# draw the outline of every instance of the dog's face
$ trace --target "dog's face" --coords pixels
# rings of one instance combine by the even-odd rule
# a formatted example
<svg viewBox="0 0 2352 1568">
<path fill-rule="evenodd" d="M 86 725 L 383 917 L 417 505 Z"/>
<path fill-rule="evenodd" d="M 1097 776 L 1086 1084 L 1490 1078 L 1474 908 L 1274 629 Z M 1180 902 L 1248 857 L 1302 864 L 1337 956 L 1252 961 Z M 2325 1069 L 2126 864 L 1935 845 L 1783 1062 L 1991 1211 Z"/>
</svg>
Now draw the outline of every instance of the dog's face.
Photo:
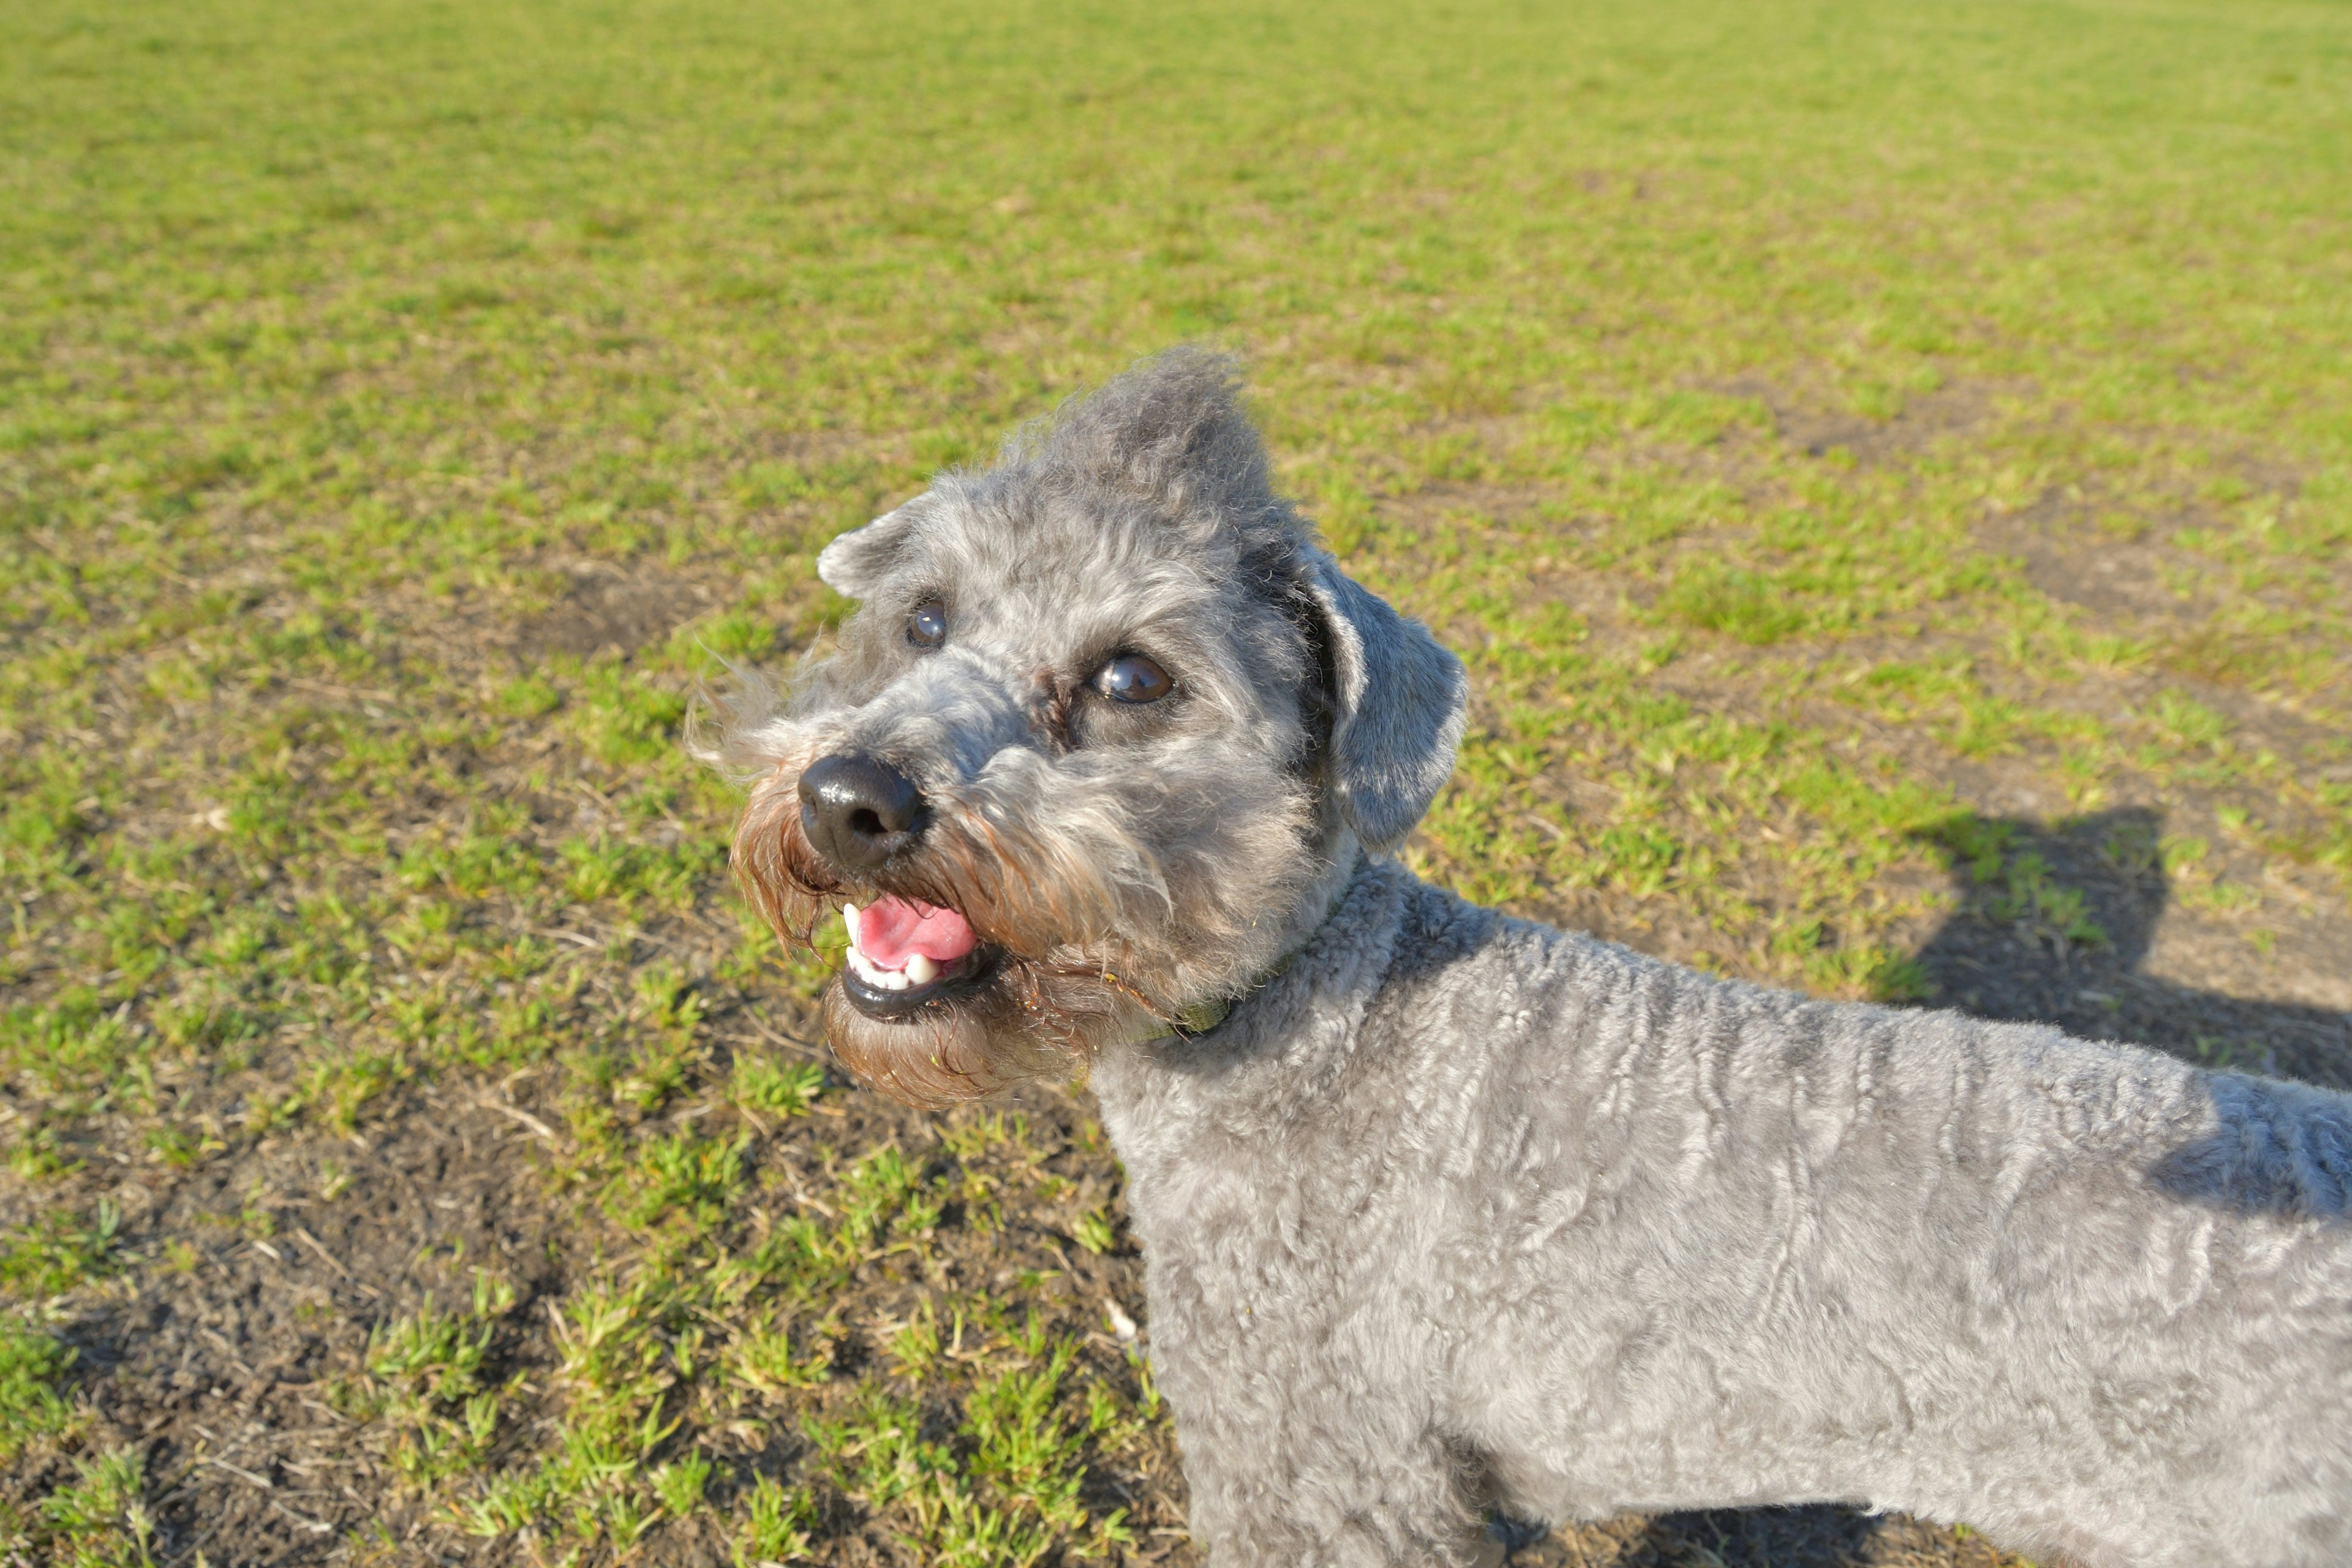
<svg viewBox="0 0 2352 1568">
<path fill-rule="evenodd" d="M 818 561 L 821 576 L 861 605 L 830 657 L 805 668 L 784 712 L 739 715 L 722 754 L 761 770 L 734 844 L 739 876 L 765 915 L 788 940 L 806 941 L 829 902 L 843 903 L 853 947 L 824 1005 L 831 1044 L 855 1074 L 901 1099 L 929 1105 L 984 1094 L 1019 1077 L 1066 1069 L 1105 1045 L 1245 987 L 1294 942 L 1362 843 L 1383 848 L 1408 832 L 1449 769 L 1462 707 L 1460 667 L 1422 631 L 1344 579 L 1266 486 L 1263 448 L 1237 408 L 1223 362 L 1182 353 L 1146 365 L 1068 413 L 1041 443 L 981 476 L 952 476 L 885 518 L 835 541 Z"/>
</svg>

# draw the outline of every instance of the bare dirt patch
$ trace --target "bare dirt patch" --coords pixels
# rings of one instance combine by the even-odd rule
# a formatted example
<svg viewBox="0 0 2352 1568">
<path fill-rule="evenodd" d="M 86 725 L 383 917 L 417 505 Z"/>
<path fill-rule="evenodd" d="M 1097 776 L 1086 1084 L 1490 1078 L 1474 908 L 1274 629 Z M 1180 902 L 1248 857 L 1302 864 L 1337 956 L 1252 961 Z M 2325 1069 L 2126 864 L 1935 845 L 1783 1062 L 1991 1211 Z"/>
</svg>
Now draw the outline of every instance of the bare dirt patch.
<svg viewBox="0 0 2352 1568">
<path fill-rule="evenodd" d="M 1872 417 L 1842 406 L 1824 384 L 1786 384 L 1759 377 L 1745 377 L 1721 384 L 1716 390 L 1761 401 L 1771 415 L 1773 437 L 1812 458 L 1841 451 L 1861 463 L 1881 463 L 1915 457 L 1944 438 L 1965 438 L 1996 416 L 1998 398 L 2025 388 L 1978 379 L 1946 380 L 1933 388 L 1905 395 L 1889 417 Z"/>
<path fill-rule="evenodd" d="M 324 1562 L 347 1532 L 377 1524 L 403 1539 L 419 1521 L 361 1425 L 329 1403 L 335 1379 L 356 1376 L 372 1330 L 436 1298 L 446 1304 L 469 1289 L 469 1267 L 491 1267 L 516 1279 L 530 1300 L 561 1280 L 573 1237 L 557 1221 L 528 1152 L 532 1136 L 509 1118 L 430 1092 L 352 1139 L 266 1139 L 237 1155 L 180 1171 L 156 1165 L 118 1183 L 107 1194 L 123 1213 L 121 1242 L 131 1255 L 158 1261 L 77 1315 L 69 1329 L 98 1441 L 142 1451 L 155 1484 L 159 1542 L 166 1559 L 203 1550 L 214 1563 Z M 17 1479 L 36 1490 L 59 1478 L 32 1472 Z"/>
<path fill-rule="evenodd" d="M 567 1197 L 562 1107 L 512 1081 L 449 1082 L 401 1097 L 352 1137 L 270 1138 L 185 1172 L 154 1171 L 85 1187 L 121 1205 L 123 1261 L 151 1265 L 103 1289 L 68 1324 L 90 1441 L 139 1451 L 152 1478 L 158 1560 L 285 1564 L 365 1561 L 540 1563 L 531 1531 L 483 1542 L 403 1476 L 395 1432 L 353 1396 L 368 1381 L 371 1349 L 404 1317 L 459 1310 L 485 1276 L 513 1288 L 490 1340 L 484 1375 L 519 1392 L 499 1450 L 528 1450 L 534 1422 L 561 1409 L 552 1394 L 568 1345 L 562 1306 L 646 1243 Z M 894 1336 L 940 1298 L 1014 1297 L 1043 1331 L 1080 1342 L 1079 1375 L 1138 1396 L 1138 1346 L 1148 1342 L 1139 1258 L 1127 1247 L 1091 1252 L 1068 1234 L 1082 1213 L 1116 1209 L 1120 1181 L 1082 1098 L 1037 1089 L 1011 1106 L 1043 1157 L 1018 1167 L 1048 1184 L 1061 1201 L 1035 1205 L 1008 1183 L 1008 1213 L 993 1222 L 951 1211 L 919 1267 L 885 1262 L 824 1303 L 835 1329 L 829 1374 L 780 1409 L 749 1411 L 704 1443 L 750 1475 L 813 1468 L 803 1421 L 855 1406 L 861 1388 L 889 1371 Z M 806 1198 L 845 1152 L 899 1146 L 917 1163 L 952 1163 L 936 1121 L 836 1081 L 814 1114 L 776 1123 L 704 1099 L 667 1121 L 747 1141 L 753 1225 Z M 1089 1471 L 1088 1500 L 1125 1511 L 1137 1544 L 1122 1560 L 1186 1564 L 1181 1477 L 1164 1427 L 1117 1462 Z M 890 1519 L 871 1517 L 837 1493 L 825 1505 L 814 1562 L 857 1565 L 920 1562 Z M 725 1533 L 693 1521 L 647 1536 L 636 1560 L 685 1565 L 724 1559 Z M 29 1501 L 68 1478 L 63 1458 L 52 1457 L 6 1478 L 0 1500 Z"/>
<path fill-rule="evenodd" d="M 512 652 L 525 661 L 560 653 L 581 658 L 623 656 L 665 637 L 714 603 L 717 595 L 694 583 L 643 570 L 626 573 L 602 563 L 587 562 L 566 571 L 568 585 L 556 605 L 523 620 L 511 633 Z"/>
</svg>

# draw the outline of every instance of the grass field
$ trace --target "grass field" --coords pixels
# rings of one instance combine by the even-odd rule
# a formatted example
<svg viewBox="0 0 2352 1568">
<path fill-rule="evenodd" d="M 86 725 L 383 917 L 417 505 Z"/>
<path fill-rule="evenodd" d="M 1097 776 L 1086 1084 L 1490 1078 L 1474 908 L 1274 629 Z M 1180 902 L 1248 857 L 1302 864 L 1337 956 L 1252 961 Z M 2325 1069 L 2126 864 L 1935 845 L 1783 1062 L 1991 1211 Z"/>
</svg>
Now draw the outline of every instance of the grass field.
<svg viewBox="0 0 2352 1568">
<path fill-rule="evenodd" d="M 2352 11 L 2338 4 L 1664 0 L 1642 7 L 1507 3 L 749 5 L 20 0 L 0 10 L 0 1558 L 64 1563 L 1195 1563 L 1111 1159 L 1082 1092 L 926 1119 L 826 1077 L 807 1005 L 823 973 L 747 923 L 721 875 L 732 797 L 680 751 L 689 689 L 726 655 L 782 665 L 842 610 L 811 577 L 815 548 L 1130 358 L 1193 337 L 1244 350 L 1284 475 L 1358 575 L 1435 625 L 1473 668 L 1477 710 L 1457 776 L 1409 855 L 1463 891 L 1722 971 L 1837 995 L 1944 1002 L 2343 1084 L 2352 1067 Z M 1523 1563 L 1990 1563 L 1968 1532 L 1815 1510 L 1568 1530 Z"/>
</svg>

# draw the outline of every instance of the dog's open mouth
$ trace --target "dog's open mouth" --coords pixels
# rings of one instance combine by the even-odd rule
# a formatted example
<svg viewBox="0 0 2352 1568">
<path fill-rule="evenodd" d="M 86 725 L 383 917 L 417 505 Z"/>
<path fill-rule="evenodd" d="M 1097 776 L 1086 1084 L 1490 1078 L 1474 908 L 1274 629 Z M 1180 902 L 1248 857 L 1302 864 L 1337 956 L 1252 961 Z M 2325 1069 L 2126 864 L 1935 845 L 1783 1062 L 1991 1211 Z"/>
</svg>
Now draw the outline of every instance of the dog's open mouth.
<svg viewBox="0 0 2352 1568">
<path fill-rule="evenodd" d="M 845 903 L 843 914 L 850 942 L 842 979 L 845 994 L 859 1011 L 876 1018 L 902 1017 L 924 1006 L 977 990 L 988 981 L 996 966 L 993 951 L 982 945 L 966 919 L 958 911 L 886 894 L 864 907 Z"/>
</svg>

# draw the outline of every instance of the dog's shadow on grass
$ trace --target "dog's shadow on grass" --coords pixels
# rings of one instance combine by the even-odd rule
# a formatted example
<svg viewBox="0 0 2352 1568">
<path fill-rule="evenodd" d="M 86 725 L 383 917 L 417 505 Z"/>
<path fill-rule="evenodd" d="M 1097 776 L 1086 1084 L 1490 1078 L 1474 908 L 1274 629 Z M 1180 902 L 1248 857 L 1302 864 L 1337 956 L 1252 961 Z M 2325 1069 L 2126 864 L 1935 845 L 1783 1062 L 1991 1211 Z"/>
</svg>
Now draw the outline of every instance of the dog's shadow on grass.
<svg viewBox="0 0 2352 1568">
<path fill-rule="evenodd" d="M 1942 1561 L 1943 1532 L 1911 1520 L 1866 1514 L 1851 1509 L 1822 1506 L 1675 1514 L 1552 1532 L 1497 1518 L 1487 1530 L 1510 1568 L 1879 1568 L 1888 1563 L 1926 1566 Z M 1990 1567 L 1997 1559 L 1978 1542 L 1976 1554 L 1959 1559 L 1970 1568 Z"/>
<path fill-rule="evenodd" d="M 2023 820 L 1960 816 L 1926 836 L 1950 868 L 1954 909 L 1914 957 L 1929 994 L 1922 1001 L 1995 1019 L 2054 1024 L 2080 1037 L 2137 1042 L 2205 1066 L 2231 1067 L 2339 1087 L 2352 1086 L 2352 1015 L 2299 1005 L 2255 1000 L 2184 985 L 2143 973 L 2160 921 L 2175 896 L 2175 877 L 2165 865 L 2160 816 L 2146 808 L 2122 808 L 2050 825 Z M 1517 1568 L 1604 1561 L 1622 1565 L 1706 1564 L 1721 1568 L 1855 1568 L 1883 1563 L 1992 1563 L 2001 1560 L 1979 1540 L 1958 1540 L 1915 1521 L 1825 1506 L 1667 1514 L 1649 1521 L 1636 1539 L 1583 1542 L 1498 1522 L 1494 1533 Z M 2200 1184 L 2195 1149 L 2177 1152 L 2185 1199 L 2263 1203 L 2266 1194 L 2231 1192 Z"/>
<path fill-rule="evenodd" d="M 1990 1018 L 2054 1024 L 2080 1037 L 2132 1041 L 2207 1067 L 2231 1067 L 2338 1087 L 2352 1086 L 2352 1015 L 2322 1008 L 2242 997 L 2177 984 L 2143 972 L 2159 923 L 2181 880 L 2167 865 L 2159 815 L 2132 806 L 2047 825 L 2016 819 L 1961 817 L 1927 836 L 1948 860 L 1957 907 L 1915 957 L 1933 994 L 1928 1002 Z"/>
</svg>

